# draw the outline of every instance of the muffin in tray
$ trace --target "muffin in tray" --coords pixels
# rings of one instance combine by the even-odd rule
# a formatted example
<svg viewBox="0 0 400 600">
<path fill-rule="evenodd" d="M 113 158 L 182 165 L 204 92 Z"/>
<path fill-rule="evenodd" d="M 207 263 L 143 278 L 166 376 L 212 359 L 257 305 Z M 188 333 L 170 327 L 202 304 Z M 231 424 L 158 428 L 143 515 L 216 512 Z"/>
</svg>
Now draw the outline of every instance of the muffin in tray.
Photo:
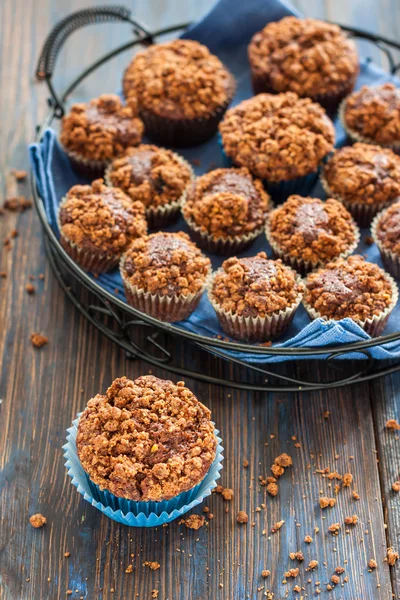
<svg viewBox="0 0 400 600">
<path fill-rule="evenodd" d="M 119 189 L 105 186 L 102 179 L 94 180 L 91 185 L 76 185 L 71 188 L 60 204 L 58 216 L 58 224 L 60 232 L 60 240 L 63 247 L 72 259 L 83 269 L 97 274 L 109 271 L 117 266 L 123 253 L 132 241 L 147 233 L 147 225 L 144 206 L 140 201 L 133 202 Z"/>
<path fill-rule="evenodd" d="M 289 197 L 287 201 L 269 214 L 266 229 L 267 238 L 276 256 L 302 273 L 307 272 L 321 265 L 341 257 L 349 256 L 357 247 L 360 237 L 359 230 L 351 215 L 346 209 L 341 202 L 334 199 L 328 199 L 324 202 L 318 198 L 304 197 L 294 195 Z"/>
<path fill-rule="evenodd" d="M 386 272 L 377 265 L 366 261 L 361 256 L 356 255 L 330 263 L 309 274 L 305 283 L 305 290 L 303 303 L 311 319 L 321 318 L 328 320 L 338 320 L 346 318 L 351 318 L 372 336 L 380 335 L 385 327 L 389 317 L 398 300 L 398 290 L 395 282 Z"/>
<path fill-rule="evenodd" d="M 241 103 L 228 111 L 219 126 L 224 152 L 236 166 L 247 167 L 254 176 L 263 180 L 273 199 L 279 201 L 284 200 L 290 195 L 296 193 L 308 195 L 317 181 L 319 169 L 324 159 L 333 148 L 335 139 L 335 131 L 332 123 L 322 107 L 308 98 L 299 98 L 295 93 L 289 92 L 276 95 L 268 94 L 260 94 Z"/>
<path fill-rule="evenodd" d="M 284 333 L 290 324 L 302 298 L 303 287 L 299 277 L 290 267 L 284 265 L 281 260 L 269 260 L 264 252 L 260 252 L 256 256 L 244 258 L 233 257 L 225 260 L 220 269 L 216 271 L 208 290 L 208 296 L 223 329 L 229 336 L 241 340 L 253 342 L 264 342 L 278 337 Z"/>
<path fill-rule="evenodd" d="M 187 189 L 194 175 L 190 164 L 177 154 L 169 150 L 152 145 L 143 144 L 135 148 L 129 148 L 122 157 L 112 161 L 105 174 L 105 180 L 108 185 L 121 188 L 132 200 L 141 200 L 145 206 L 147 220 L 150 228 L 160 228 L 174 221 L 179 217 L 181 206 L 185 198 Z"/>
<path fill-rule="evenodd" d="M 248 49 L 254 93 L 270 92 L 274 93 L 292 91 L 303 97 L 309 97 L 318 102 L 329 112 L 334 112 L 341 100 L 352 91 L 359 71 L 358 57 L 354 42 L 350 40 L 339 26 L 311 18 L 301 19 L 294 17 L 285 17 L 279 21 L 269 23 L 259 32 L 254 35 Z"/>
<path fill-rule="evenodd" d="M 400 157 L 390 150 L 378 146 L 361 143 L 357 143 L 352 146 L 343 147 L 335 152 L 324 167 L 321 177 L 321 181 L 328 195 L 341 201 L 353 216 L 360 226 L 367 227 L 378 212 L 400 198 Z"/>
<path fill-rule="evenodd" d="M 241 251 L 252 243 L 263 231 L 266 216 L 271 207 L 269 195 L 265 192 L 261 181 L 253 178 L 248 169 L 244 167 L 239 169 L 217 169 L 209 172 L 196 179 L 189 188 L 182 212 L 188 226 L 191 235 L 198 245 L 213 253 L 231 255 Z"/>
<path fill-rule="evenodd" d="M 377 245 L 386 268 L 392 275 L 399 279 L 400 277 L 400 200 L 377 214 L 371 225 L 371 233 L 374 241 Z"/>
<path fill-rule="evenodd" d="M 378 145 L 390 148 L 397 153 L 400 153 L 400 89 L 390 82 L 374 87 L 364 86 L 359 90 L 353 93 L 342 102 L 340 110 L 340 117 L 345 130 L 352 140 Z"/>
<path fill-rule="evenodd" d="M 179 39 L 149 47 L 136 55 L 124 73 L 123 82 L 123 91 L 128 103 L 131 97 L 138 100 L 139 112 L 145 124 L 147 135 L 159 143 L 171 146 L 185 147 L 200 144 L 215 134 L 218 124 L 234 95 L 236 87 L 234 78 L 217 57 L 212 54 L 205 46 L 195 41 Z"/>
<path fill-rule="evenodd" d="M 137 115 L 137 106 L 132 98 L 129 106 L 124 106 L 117 95 L 105 94 L 86 103 L 74 104 L 67 115 L 63 117 L 61 124 L 60 139 L 63 148 L 78 171 L 88 176 L 96 177 L 102 176 L 107 165 L 115 158 L 121 155 L 128 147 L 138 145 L 142 138 L 144 130 L 143 122 Z"/>
<path fill-rule="evenodd" d="M 163 321 L 172 322 L 183 320 L 189 316 L 197 306 L 206 287 L 211 273 L 211 260 L 203 254 L 190 239 L 188 235 L 182 232 L 174 233 L 159 232 L 134 240 L 121 260 L 120 271 L 128 303 L 135 308 L 153 317 Z"/>
</svg>

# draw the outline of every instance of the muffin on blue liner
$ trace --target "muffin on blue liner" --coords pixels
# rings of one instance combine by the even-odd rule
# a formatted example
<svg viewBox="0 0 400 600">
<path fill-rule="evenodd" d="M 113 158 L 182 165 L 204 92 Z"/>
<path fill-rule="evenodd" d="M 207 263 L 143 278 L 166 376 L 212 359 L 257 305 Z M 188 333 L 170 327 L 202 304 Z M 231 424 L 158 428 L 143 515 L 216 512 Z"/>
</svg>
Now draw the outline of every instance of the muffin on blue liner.
<svg viewBox="0 0 400 600">
<path fill-rule="evenodd" d="M 125 377 L 116 379 L 104 395 L 99 394 L 93 398 L 68 430 L 67 442 L 64 447 L 67 468 L 73 484 L 88 502 L 112 519 L 130 526 L 144 527 L 159 526 L 184 514 L 211 494 L 222 469 L 223 451 L 218 433 L 210 419 L 210 412 L 181 382 L 177 384 L 150 376 L 144 376 L 132 381 Z"/>
<path fill-rule="evenodd" d="M 260 94 L 241 103 L 228 111 L 219 126 L 224 152 L 232 161 L 235 166 L 246 166 L 255 177 L 262 179 L 273 200 L 280 201 L 295 193 L 309 195 L 316 181 L 319 169 L 326 156 L 333 150 L 335 135 L 333 124 L 322 107 L 308 98 L 300 98 L 294 93 L 288 92 L 276 95 L 268 94 Z"/>
</svg>

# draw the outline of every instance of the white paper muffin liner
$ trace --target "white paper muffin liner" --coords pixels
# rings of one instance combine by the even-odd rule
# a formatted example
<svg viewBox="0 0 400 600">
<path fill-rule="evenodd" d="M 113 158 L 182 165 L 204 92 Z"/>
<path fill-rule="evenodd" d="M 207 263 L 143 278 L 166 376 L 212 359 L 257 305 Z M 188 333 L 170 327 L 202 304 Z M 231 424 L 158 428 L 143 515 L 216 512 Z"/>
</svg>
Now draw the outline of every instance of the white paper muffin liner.
<svg viewBox="0 0 400 600">
<path fill-rule="evenodd" d="M 374 219 L 371 224 L 371 235 L 380 252 L 382 260 L 384 264 L 387 269 L 392 275 L 398 279 L 400 279 L 400 256 L 396 254 L 390 250 L 384 247 L 381 241 L 378 236 L 377 231 L 380 219 L 383 217 L 387 210 L 387 208 L 376 215 Z"/>
<path fill-rule="evenodd" d="M 210 495 L 216 486 L 222 469 L 223 453 L 222 441 L 218 429 L 213 429 L 217 440 L 216 456 L 207 473 L 201 482 L 193 488 L 167 501 L 156 502 L 134 501 L 116 496 L 106 490 L 102 490 L 92 482 L 80 463 L 76 447 L 76 439 L 80 413 L 73 422 L 71 427 L 67 431 L 67 442 L 63 447 L 67 470 L 72 483 L 87 502 L 110 518 L 127 526 L 140 527 L 154 527 L 163 525 L 181 516 L 199 504 Z"/>
<path fill-rule="evenodd" d="M 331 262 L 340 258 L 345 258 L 352 254 L 356 249 L 360 240 L 360 232 L 357 224 L 353 221 L 355 237 L 354 241 L 347 250 L 341 253 L 336 257 L 332 257 L 325 261 L 319 261 L 315 262 L 303 259 L 299 257 L 295 257 L 285 253 L 280 247 L 278 243 L 273 240 L 269 226 L 268 219 L 265 228 L 266 237 L 275 255 L 283 260 L 283 262 L 299 272 L 303 275 L 329 262 Z"/>
<path fill-rule="evenodd" d="M 149 229 L 160 229 L 168 224 L 172 223 L 178 219 L 183 205 L 186 199 L 187 189 L 192 181 L 195 179 L 195 174 L 191 164 L 178 154 L 174 152 L 174 156 L 178 159 L 180 163 L 189 169 L 191 175 L 187 187 L 178 199 L 166 204 L 157 206 L 149 206 L 145 207 L 145 214 Z M 105 170 L 104 177 L 105 182 L 108 187 L 115 187 L 112 182 L 110 177 L 110 173 L 112 169 L 112 163 L 110 163 Z M 127 192 L 123 192 L 128 196 Z"/>
<path fill-rule="evenodd" d="M 245 317 L 236 315 L 234 312 L 225 310 L 213 299 L 212 290 L 215 276 L 223 270 L 218 268 L 208 286 L 208 298 L 216 313 L 222 328 L 230 337 L 245 341 L 254 342 L 263 342 L 272 340 L 280 336 L 287 330 L 302 299 L 303 294 L 299 293 L 294 303 L 285 309 L 274 313 L 265 317 Z M 301 279 L 296 273 L 296 282 L 301 284 Z"/>
<path fill-rule="evenodd" d="M 395 200 L 384 203 L 376 204 L 368 204 L 357 202 L 350 202 L 344 199 L 337 194 L 333 194 L 323 173 L 320 176 L 320 181 L 324 190 L 329 197 L 339 200 L 351 214 L 360 227 L 368 227 L 378 212 L 392 204 Z"/>
<path fill-rule="evenodd" d="M 209 273 L 206 277 L 202 287 L 198 292 L 185 295 L 181 294 L 174 296 L 163 295 L 146 292 L 138 287 L 131 284 L 127 281 L 124 270 L 126 255 L 123 255 L 120 262 L 120 272 L 124 287 L 126 298 L 129 305 L 146 314 L 165 322 L 173 322 L 180 321 L 188 317 L 195 309 L 208 285 L 212 273 Z"/>
<path fill-rule="evenodd" d="M 391 285 L 392 291 L 392 300 L 389 306 L 381 313 L 363 321 L 355 321 L 362 329 L 372 337 L 376 337 L 382 334 L 391 313 L 397 303 L 399 294 L 397 285 L 393 278 L 389 274 L 385 272 L 385 276 Z M 321 314 L 305 301 L 304 297 L 302 303 L 310 318 L 313 320 L 320 318 L 326 321 L 333 320 L 326 317 Z"/>
<path fill-rule="evenodd" d="M 400 154 L 400 141 L 391 143 L 382 143 L 377 141 L 372 138 L 368 138 L 362 135 L 358 132 L 352 129 L 347 125 L 345 117 L 345 106 L 347 98 L 342 100 L 342 101 L 339 107 L 338 113 L 340 121 L 348 137 L 354 142 L 360 142 L 368 144 L 377 145 L 386 148 L 390 149 L 397 154 Z"/>
</svg>

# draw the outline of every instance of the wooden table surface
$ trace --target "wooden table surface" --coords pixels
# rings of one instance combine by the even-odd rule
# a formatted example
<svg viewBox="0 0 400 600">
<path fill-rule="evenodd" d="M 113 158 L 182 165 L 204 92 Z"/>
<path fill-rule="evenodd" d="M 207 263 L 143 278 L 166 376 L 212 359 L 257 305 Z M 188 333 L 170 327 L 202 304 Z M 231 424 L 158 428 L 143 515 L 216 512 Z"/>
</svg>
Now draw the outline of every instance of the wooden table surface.
<svg viewBox="0 0 400 600">
<path fill-rule="evenodd" d="M 53 600 L 66 597 L 109 600 L 148 599 L 157 595 L 160 600 L 240 600 L 261 598 L 314 597 L 320 588 L 322 598 L 359 600 L 400 598 L 399 567 L 389 568 L 384 560 L 388 546 L 400 549 L 400 498 L 390 488 L 400 475 L 400 435 L 385 428 L 386 420 L 400 417 L 400 374 L 342 389 L 308 393 L 248 393 L 189 380 L 185 382 L 212 411 L 224 439 L 225 461 L 221 484 L 234 490 L 234 499 L 228 503 L 215 493 L 206 503 L 215 518 L 197 532 L 175 522 L 159 530 L 133 530 L 109 520 L 83 500 L 66 475 L 62 450 L 67 426 L 86 401 L 123 373 L 132 378 L 149 371 L 147 363 L 129 360 L 81 316 L 63 294 L 46 261 L 38 218 L 32 209 L 20 214 L 7 212 L 0 219 L 0 244 L 14 228 L 20 232 L 8 252 L 1 246 L 0 270 L 8 275 L 0 280 L 0 599 L 4 600 Z M 34 81 L 35 63 L 45 37 L 52 25 L 69 11 L 96 4 L 95 0 L 14 0 L 0 3 L 0 36 L 1 192 L 4 197 L 15 195 L 17 188 L 11 168 L 27 169 L 27 146 L 46 109 L 46 87 Z M 334 19 L 396 38 L 400 27 L 399 0 L 305 0 L 301 3 L 308 15 Z M 102 51 L 114 47 L 123 39 L 129 40 L 129 30 L 122 25 L 96 27 L 95 34 L 75 33 L 58 60 L 56 84 L 62 85 Z M 134 14 L 153 27 L 194 19 L 208 10 L 212 0 L 130 2 Z M 118 87 L 120 72 L 130 56 L 124 55 L 113 62 L 115 69 L 104 67 L 81 85 L 73 98 L 84 99 Z M 275 457 L 282 452 L 292 454 L 294 465 L 280 480 L 279 495 L 272 500 L 258 483 L 259 476 L 266 476 Z M 337 506 L 322 512 L 318 505 L 320 494 L 333 496 L 334 483 L 315 471 L 324 468 L 354 475 L 354 485 L 339 492 Z M 288 555 L 300 549 L 305 555 L 298 579 L 285 581 L 284 572 L 296 565 Z M 36 351 L 28 339 L 34 330 L 49 336 L 49 344 Z M 346 568 L 339 585 L 330 593 L 326 588 L 337 565 Z M 47 517 L 47 526 L 33 530 L 27 518 L 38 511 Z M 29 296 L 25 289 L 30 274 L 37 276 L 44 272 L 44 280 L 35 279 L 36 293 Z M 236 524 L 236 514 L 243 509 L 250 515 L 248 525 Z M 359 524 L 345 528 L 343 518 L 357 513 Z M 143 561 L 158 561 L 161 566 L 156 572 L 142 566 Z M 328 526 L 340 522 L 340 534 L 334 538 L 328 531 Z M 314 558 L 320 564 L 315 571 L 305 572 L 307 563 Z M 273 523 L 286 521 L 278 533 L 270 534 Z M 378 568 L 370 573 L 366 564 L 374 557 Z M 19 186 L 19 192 L 29 194 L 27 182 Z M 152 369 L 157 376 L 168 377 L 167 371 Z M 264 568 L 272 573 L 265 581 L 260 575 Z M 304 589 L 297 594 L 292 591 L 297 582 Z M 314 538 L 308 546 L 303 540 L 307 534 Z M 351 490 L 358 490 L 359 502 L 353 499 Z M 124 572 L 132 563 L 133 573 Z M 250 461 L 246 470 L 241 463 Z"/>
</svg>

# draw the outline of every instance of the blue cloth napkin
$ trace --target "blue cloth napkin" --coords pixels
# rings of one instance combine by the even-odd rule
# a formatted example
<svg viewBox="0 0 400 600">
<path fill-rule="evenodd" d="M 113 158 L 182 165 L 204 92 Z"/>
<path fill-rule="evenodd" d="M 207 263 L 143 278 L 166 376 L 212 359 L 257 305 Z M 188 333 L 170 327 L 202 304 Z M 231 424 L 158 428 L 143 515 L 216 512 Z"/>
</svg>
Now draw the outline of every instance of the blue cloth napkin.
<svg viewBox="0 0 400 600">
<path fill-rule="evenodd" d="M 197 40 L 208 46 L 212 52 L 218 55 L 234 74 L 238 83 L 238 90 L 233 105 L 252 95 L 247 54 L 247 46 L 253 34 L 267 23 L 291 14 L 297 14 L 293 8 L 278 0 L 220 0 L 204 19 L 184 33 L 183 37 Z M 56 220 L 57 208 L 61 199 L 72 185 L 85 182 L 84 178 L 73 171 L 69 161 L 57 142 L 56 134 L 52 129 L 48 129 L 39 143 L 30 145 L 30 156 L 37 187 L 44 203 L 48 220 L 55 233 L 59 234 Z M 369 339 L 368 335 L 349 318 L 339 322 L 309 321 L 304 309 L 300 307 L 290 328 L 277 346 L 289 348 L 339 345 Z M 205 294 L 196 310 L 187 320 L 175 324 L 179 328 L 213 338 L 219 335 L 226 337 Z M 182 155 L 189 160 L 197 159 L 201 165 L 195 169 L 199 175 L 213 167 L 225 166 L 216 135 L 212 140 L 200 146 L 182 151 Z M 357 88 L 365 84 L 377 85 L 386 81 L 393 81 L 398 85 L 399 81 L 381 70 L 366 59 L 362 61 Z M 254 353 L 222 350 L 225 354 L 247 362 L 260 363 L 278 362 L 289 359 L 283 356 L 261 356 Z M 119 292 L 118 297 L 124 297 L 123 288 L 119 272 L 101 275 L 96 282 L 111 293 L 117 288 Z M 369 349 L 371 353 L 377 360 L 400 357 L 400 341 Z M 367 246 L 361 241 L 357 252 L 367 255 L 368 259 L 382 266 L 377 248 Z M 262 249 L 271 255 L 271 251 L 265 239 L 262 235 L 242 256 L 254 255 Z M 390 317 L 385 333 L 397 332 L 400 321 L 400 309 L 398 305 Z M 338 121 L 336 125 L 337 146 L 343 145 L 346 136 Z M 185 222 L 181 219 L 167 230 L 186 230 Z M 213 268 L 218 268 L 224 259 L 220 257 L 211 256 Z M 318 183 L 314 195 L 323 198 L 325 194 Z M 360 352 L 346 358 L 361 358 Z M 362 233 L 362 241 L 368 233 L 365 229 Z"/>
</svg>

